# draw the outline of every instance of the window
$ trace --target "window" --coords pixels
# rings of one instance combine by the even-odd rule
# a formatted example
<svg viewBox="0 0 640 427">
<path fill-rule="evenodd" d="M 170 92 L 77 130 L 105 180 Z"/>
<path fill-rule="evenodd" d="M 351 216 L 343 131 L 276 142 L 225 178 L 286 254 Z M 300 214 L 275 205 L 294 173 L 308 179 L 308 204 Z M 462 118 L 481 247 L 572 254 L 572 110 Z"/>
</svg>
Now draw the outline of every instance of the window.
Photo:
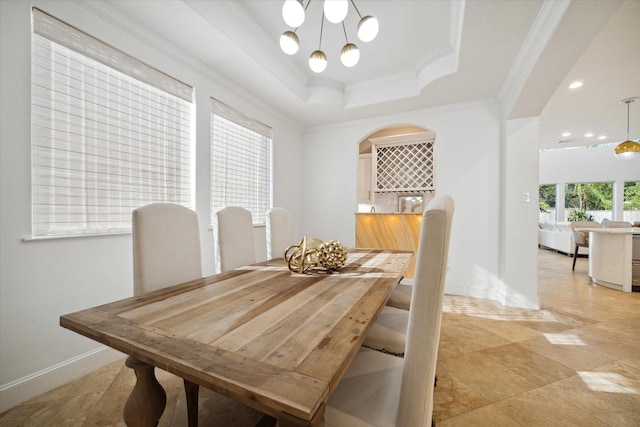
<svg viewBox="0 0 640 427">
<path fill-rule="evenodd" d="M 571 221 L 583 221 L 587 220 L 600 222 L 605 218 L 612 219 L 613 193 L 613 186 L 611 182 L 605 183 L 570 183 L 565 185 L 565 208 L 566 220 Z"/>
<path fill-rule="evenodd" d="M 630 181 L 628 182 L 624 182 L 623 199 L 623 220 L 633 223 L 640 221 L 640 181 Z"/>
<path fill-rule="evenodd" d="M 539 222 L 555 222 L 556 214 L 556 202 L 557 184 L 547 184 L 539 186 Z"/>
<path fill-rule="evenodd" d="M 254 225 L 264 225 L 266 212 L 271 207 L 271 153 L 272 133 L 271 128 L 255 120 L 248 118 L 232 108 L 212 98 L 211 133 L 211 224 L 213 224 L 214 212 L 227 206 L 239 206 L 251 211 Z"/>
<path fill-rule="evenodd" d="M 106 234 L 129 232 L 131 228 L 131 210 L 151 202 L 171 202 L 191 207 L 193 198 L 192 181 L 192 88 L 158 71 L 37 9 L 33 9 L 32 60 L 32 171 L 32 233 L 35 237 Z"/>
</svg>

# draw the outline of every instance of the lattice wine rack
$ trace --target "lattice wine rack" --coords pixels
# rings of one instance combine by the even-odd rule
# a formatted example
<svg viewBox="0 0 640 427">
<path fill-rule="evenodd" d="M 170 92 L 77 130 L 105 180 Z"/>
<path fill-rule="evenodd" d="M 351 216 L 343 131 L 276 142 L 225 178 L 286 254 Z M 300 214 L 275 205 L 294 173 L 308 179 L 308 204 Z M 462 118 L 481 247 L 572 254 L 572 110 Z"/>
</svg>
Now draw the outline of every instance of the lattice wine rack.
<svg viewBox="0 0 640 427">
<path fill-rule="evenodd" d="M 374 192 L 379 193 L 412 193 L 430 191 L 434 190 L 434 140 L 396 144 L 374 145 L 375 157 L 375 182 Z"/>
</svg>

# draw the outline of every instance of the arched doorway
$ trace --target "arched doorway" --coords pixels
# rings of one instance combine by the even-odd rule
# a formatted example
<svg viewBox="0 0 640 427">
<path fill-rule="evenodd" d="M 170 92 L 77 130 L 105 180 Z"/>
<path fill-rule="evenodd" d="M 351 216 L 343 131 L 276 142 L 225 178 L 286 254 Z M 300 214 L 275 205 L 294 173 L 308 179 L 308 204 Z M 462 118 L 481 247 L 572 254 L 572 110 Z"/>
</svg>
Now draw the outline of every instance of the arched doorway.
<svg viewBox="0 0 640 427">
<path fill-rule="evenodd" d="M 436 133 L 423 127 L 412 125 L 393 125 L 378 130 L 368 135 L 359 142 L 357 196 L 358 212 L 414 212 L 424 206 L 433 196 L 435 185 L 434 181 L 426 182 L 435 178 L 435 153 L 434 149 Z M 392 154 L 392 158 L 386 165 L 380 156 L 380 152 L 388 153 L 387 146 L 392 149 L 402 146 L 402 153 Z M 418 181 L 406 185 L 401 183 L 419 175 Z M 382 165 L 387 169 L 388 174 L 381 170 Z M 428 147 L 422 146 L 429 143 Z"/>
<path fill-rule="evenodd" d="M 435 190 L 435 132 L 425 128 L 411 125 L 398 125 L 384 128 L 372 133 L 360 141 L 359 146 L 357 195 L 358 209 L 356 216 L 356 246 L 360 247 L 417 251 L 423 211 Z M 405 271 L 405 277 L 413 277 L 415 265 L 414 257 Z"/>
</svg>

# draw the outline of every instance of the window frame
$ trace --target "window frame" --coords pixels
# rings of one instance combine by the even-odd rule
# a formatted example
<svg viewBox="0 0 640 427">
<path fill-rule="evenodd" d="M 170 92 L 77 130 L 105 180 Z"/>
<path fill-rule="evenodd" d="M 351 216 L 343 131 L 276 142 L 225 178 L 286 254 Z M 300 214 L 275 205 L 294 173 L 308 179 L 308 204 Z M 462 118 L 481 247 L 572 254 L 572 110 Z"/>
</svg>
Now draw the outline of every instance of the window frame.
<svg viewBox="0 0 640 427">
<path fill-rule="evenodd" d="M 31 201 L 32 239 L 122 234 L 131 232 L 131 210 L 153 202 L 173 202 L 192 208 L 195 204 L 194 167 L 194 130 L 195 110 L 192 87 L 158 70 L 35 7 L 32 11 L 31 104 L 32 113 L 31 134 Z M 66 186 L 59 176 L 67 176 Z M 65 201 L 65 190 L 69 195 Z"/>
<path fill-rule="evenodd" d="M 272 161 L 273 155 L 273 132 L 271 127 L 245 115 L 239 111 L 212 97 L 211 101 L 210 124 L 210 224 L 213 228 L 215 220 L 215 212 L 227 206 L 239 206 L 251 211 L 253 226 L 266 226 L 266 212 L 272 207 L 273 171 Z"/>
</svg>

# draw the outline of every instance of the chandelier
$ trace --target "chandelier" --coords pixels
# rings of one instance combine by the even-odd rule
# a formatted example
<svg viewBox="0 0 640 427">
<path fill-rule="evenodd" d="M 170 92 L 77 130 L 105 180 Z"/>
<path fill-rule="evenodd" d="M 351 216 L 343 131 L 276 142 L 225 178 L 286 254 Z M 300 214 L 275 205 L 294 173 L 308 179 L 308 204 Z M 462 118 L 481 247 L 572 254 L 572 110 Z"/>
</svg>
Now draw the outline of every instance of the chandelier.
<svg viewBox="0 0 640 427">
<path fill-rule="evenodd" d="M 360 18 L 357 28 L 357 34 L 359 39 L 364 42 L 372 41 L 377 35 L 379 28 L 378 20 L 374 17 L 369 15 L 363 17 L 360 13 L 353 0 L 324 0 L 323 14 L 322 14 L 318 49 L 312 52 L 309 58 L 309 66 L 315 73 L 320 73 L 326 69 L 327 63 L 327 56 L 322 50 L 322 38 L 325 19 L 333 24 L 341 24 L 345 39 L 345 44 L 341 50 L 340 58 L 343 65 L 347 67 L 353 67 L 358 63 L 360 56 L 359 48 L 353 43 L 349 42 L 344 21 L 351 3 Z M 294 29 L 286 31 L 280 36 L 280 46 L 284 53 L 292 55 L 298 52 L 300 43 L 296 33 L 299 27 L 304 23 L 306 12 L 311 0 L 304 7 L 303 0 L 285 0 L 282 10 L 282 14 L 286 24 Z"/>
<path fill-rule="evenodd" d="M 618 158 L 623 159 L 627 159 L 640 158 L 640 143 L 629 139 L 629 107 L 630 103 L 634 102 L 637 98 L 633 97 L 634 98 L 628 98 L 619 102 L 627 105 L 627 136 L 625 141 L 617 145 L 614 150 L 614 155 Z"/>
</svg>

